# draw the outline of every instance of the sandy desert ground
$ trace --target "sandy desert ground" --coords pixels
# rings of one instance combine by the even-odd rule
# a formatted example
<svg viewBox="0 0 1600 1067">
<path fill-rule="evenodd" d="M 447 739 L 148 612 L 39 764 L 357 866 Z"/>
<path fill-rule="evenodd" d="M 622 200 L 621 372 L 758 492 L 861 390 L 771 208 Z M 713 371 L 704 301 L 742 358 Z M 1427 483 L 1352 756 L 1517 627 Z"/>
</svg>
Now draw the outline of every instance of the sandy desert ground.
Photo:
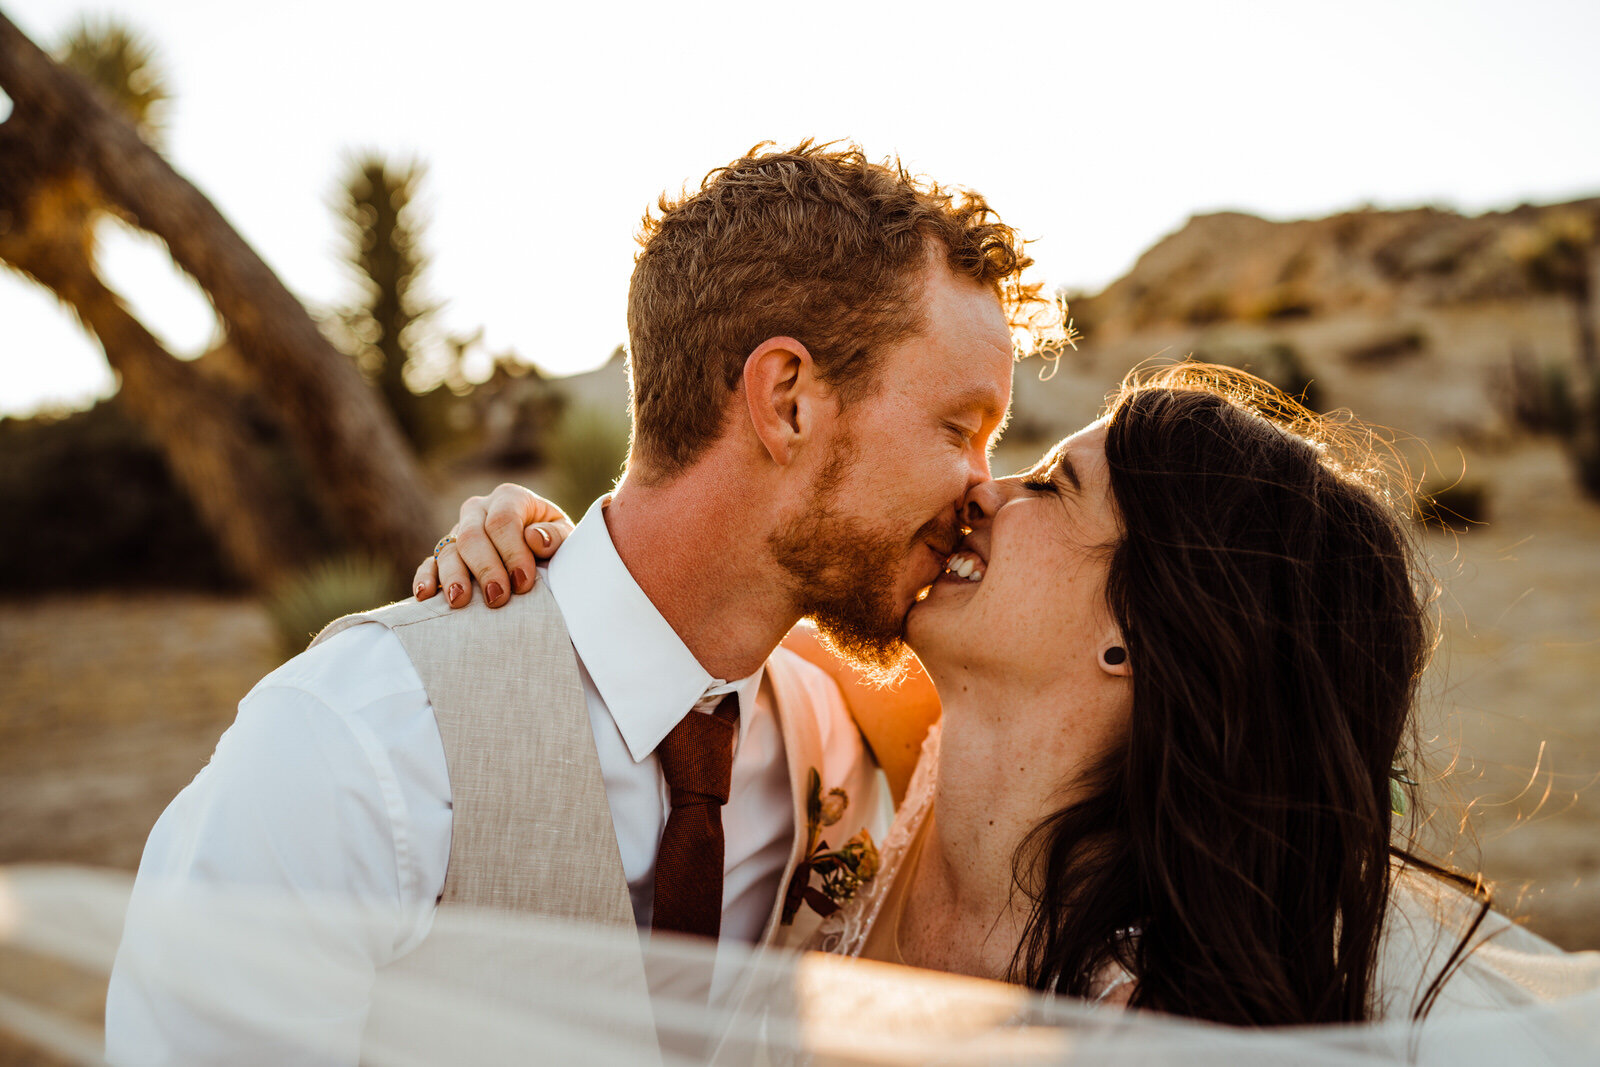
<svg viewBox="0 0 1600 1067">
<path fill-rule="evenodd" d="M 1493 494 L 1491 522 L 1459 536 L 1430 531 L 1425 539 L 1441 581 L 1442 642 L 1423 708 L 1433 769 L 1454 765 L 1440 787 L 1435 825 L 1453 833 L 1463 816 L 1475 836 L 1456 853 L 1455 863 L 1487 872 L 1505 908 L 1566 948 L 1600 948 L 1600 507 L 1577 499 L 1567 467 L 1552 447 L 1532 445 L 1473 462 Z M 203 764 L 241 697 L 279 658 L 263 611 L 248 599 L 153 593 L 0 602 L 0 864 L 36 860 L 134 869 L 147 831 L 164 806 Z M 91 1039 L 103 1006 L 103 980 L 11 952 L 0 952 L 0 996 L 47 1002 Z M 20 1047 L 0 1045 L 0 1062 L 54 1062 Z"/>
</svg>

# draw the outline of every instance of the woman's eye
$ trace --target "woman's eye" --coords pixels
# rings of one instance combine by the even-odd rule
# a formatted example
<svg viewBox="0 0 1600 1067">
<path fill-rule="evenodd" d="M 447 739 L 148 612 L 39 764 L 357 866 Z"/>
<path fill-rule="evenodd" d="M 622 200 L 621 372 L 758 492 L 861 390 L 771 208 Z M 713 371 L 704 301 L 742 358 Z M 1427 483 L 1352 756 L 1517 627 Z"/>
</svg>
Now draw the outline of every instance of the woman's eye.
<svg viewBox="0 0 1600 1067">
<path fill-rule="evenodd" d="M 1059 493 L 1060 486 L 1055 477 L 1057 467 L 1053 466 L 1042 470 L 1037 469 L 1023 476 L 1021 485 L 1029 491 Z"/>
</svg>

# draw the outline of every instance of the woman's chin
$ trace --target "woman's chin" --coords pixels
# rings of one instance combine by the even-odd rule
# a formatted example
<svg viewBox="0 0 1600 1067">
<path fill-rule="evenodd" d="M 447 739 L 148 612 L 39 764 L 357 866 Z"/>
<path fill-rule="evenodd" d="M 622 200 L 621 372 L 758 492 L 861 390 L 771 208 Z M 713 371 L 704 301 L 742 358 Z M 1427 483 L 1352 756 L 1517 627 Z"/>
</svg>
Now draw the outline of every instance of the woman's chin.
<svg viewBox="0 0 1600 1067">
<path fill-rule="evenodd" d="M 906 641 L 920 656 L 923 652 L 923 640 L 930 646 L 944 643 L 939 639 L 953 629 L 966 606 L 977 592 L 981 582 L 975 582 L 946 572 L 922 592 L 908 614 L 906 622 Z"/>
</svg>

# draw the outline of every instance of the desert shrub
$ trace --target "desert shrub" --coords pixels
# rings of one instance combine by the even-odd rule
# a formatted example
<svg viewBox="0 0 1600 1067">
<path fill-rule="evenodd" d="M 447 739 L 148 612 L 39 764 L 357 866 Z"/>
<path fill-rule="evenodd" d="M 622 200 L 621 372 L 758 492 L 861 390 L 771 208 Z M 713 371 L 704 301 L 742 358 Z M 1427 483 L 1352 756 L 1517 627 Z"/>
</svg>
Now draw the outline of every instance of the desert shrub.
<svg viewBox="0 0 1600 1067">
<path fill-rule="evenodd" d="M 159 450 L 114 398 L 68 416 L 0 419 L 0 542 L 6 545 L 11 566 L 0 568 L 0 592 L 16 593 L 113 587 L 139 587 L 221 589 L 234 587 L 224 562 L 182 488 L 175 482 Z"/>
<path fill-rule="evenodd" d="M 1414 518 L 1423 524 L 1462 533 L 1473 525 L 1480 525 L 1488 521 L 1488 494 L 1485 486 L 1476 482 L 1460 481 L 1431 490 L 1419 490 L 1414 501 Z"/>
<path fill-rule="evenodd" d="M 1600 502 L 1600 373 L 1557 363 L 1537 364 L 1525 353 L 1517 353 L 1497 376 L 1495 391 L 1503 410 L 1513 424 L 1531 433 L 1555 438 L 1562 446 L 1577 475 L 1580 488 L 1589 497 Z"/>
<path fill-rule="evenodd" d="M 315 563 L 299 574 L 279 582 L 261 601 L 267 610 L 286 656 L 298 654 L 326 624 L 345 615 L 372 609 L 394 600 L 405 593 L 397 584 L 393 570 L 385 563 L 364 555 L 350 555 Z"/>
<path fill-rule="evenodd" d="M 1498 401 L 1503 413 L 1514 426 L 1535 434 L 1550 434 L 1558 437 L 1572 433 L 1577 417 L 1570 370 L 1565 366 L 1555 363 L 1538 364 L 1528 352 L 1516 352 L 1505 365 L 1492 374 L 1490 392 Z"/>
<path fill-rule="evenodd" d="M 1380 335 L 1344 351 L 1343 357 L 1352 366 L 1375 369 L 1385 368 L 1424 351 L 1426 347 L 1426 335 L 1420 330 L 1414 328 Z"/>
<path fill-rule="evenodd" d="M 592 406 L 581 406 L 565 410 L 554 435 L 549 438 L 548 456 L 556 502 L 574 515 L 580 514 L 595 499 L 611 490 L 622 470 L 628 451 L 628 432 L 626 423 L 621 417 Z"/>
</svg>

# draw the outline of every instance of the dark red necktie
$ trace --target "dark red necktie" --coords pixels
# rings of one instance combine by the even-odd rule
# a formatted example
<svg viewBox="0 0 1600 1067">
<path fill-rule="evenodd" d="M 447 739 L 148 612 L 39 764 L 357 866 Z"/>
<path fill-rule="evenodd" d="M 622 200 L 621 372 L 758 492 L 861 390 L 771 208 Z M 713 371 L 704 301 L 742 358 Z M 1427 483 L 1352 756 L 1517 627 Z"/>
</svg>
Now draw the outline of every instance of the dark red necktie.
<svg viewBox="0 0 1600 1067">
<path fill-rule="evenodd" d="M 725 848 L 721 811 L 729 798 L 734 745 L 739 714 L 737 693 L 724 696 L 712 714 L 691 710 L 656 748 L 670 795 L 671 809 L 661 841 L 655 871 L 652 929 L 717 938 L 720 930 Z"/>
</svg>

